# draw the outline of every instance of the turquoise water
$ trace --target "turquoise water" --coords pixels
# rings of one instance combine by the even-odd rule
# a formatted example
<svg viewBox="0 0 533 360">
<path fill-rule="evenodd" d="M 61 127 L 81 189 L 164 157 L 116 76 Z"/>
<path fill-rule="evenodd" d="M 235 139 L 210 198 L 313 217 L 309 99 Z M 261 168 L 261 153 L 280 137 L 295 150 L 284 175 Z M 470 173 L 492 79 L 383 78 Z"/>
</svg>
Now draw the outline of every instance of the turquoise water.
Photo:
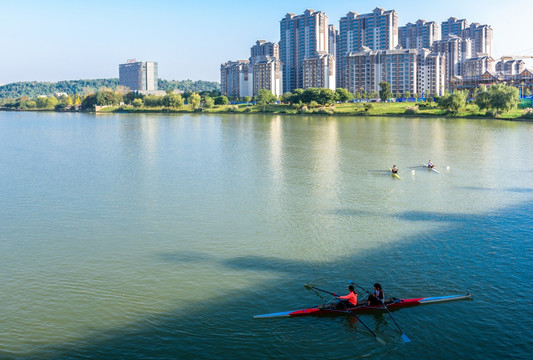
<svg viewBox="0 0 533 360">
<path fill-rule="evenodd" d="M 373 358 L 384 359 L 470 359 L 529 358 L 533 350 L 532 332 L 533 123 L 452 119 L 247 116 L 232 115 L 108 115 L 0 112 L 0 359 L 167 359 Z M 473 300 L 423 306 L 394 312 L 394 317 L 413 342 L 404 344 L 388 316 L 362 315 L 361 320 L 388 343 L 380 346 L 361 324 L 349 318 L 253 319 L 254 315 L 318 305 L 322 300 L 302 285 L 307 283 L 336 292 L 345 292 L 347 279 L 368 287 L 378 280 L 388 295 L 402 298 L 473 293 Z M 396 164 L 403 179 L 397 181 L 383 171 Z M 418 166 L 430 159 L 436 164 L 439 175 Z"/>
</svg>

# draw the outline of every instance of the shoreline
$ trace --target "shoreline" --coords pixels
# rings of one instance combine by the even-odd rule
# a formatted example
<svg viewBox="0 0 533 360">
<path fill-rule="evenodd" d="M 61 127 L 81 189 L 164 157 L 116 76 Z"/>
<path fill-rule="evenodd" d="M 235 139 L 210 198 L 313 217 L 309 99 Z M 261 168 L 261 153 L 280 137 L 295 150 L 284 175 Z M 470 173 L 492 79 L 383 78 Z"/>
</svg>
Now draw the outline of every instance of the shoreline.
<svg viewBox="0 0 533 360">
<path fill-rule="evenodd" d="M 250 114 L 255 115 L 261 114 L 270 115 L 301 116 L 325 116 L 354 117 L 395 117 L 418 118 L 438 118 L 461 119 L 484 120 L 498 120 L 524 122 L 533 122 L 533 119 L 529 119 L 520 117 L 497 117 L 480 114 L 454 114 L 446 113 L 439 109 L 430 109 L 434 111 L 440 111 L 443 113 L 428 113 L 423 110 L 413 113 L 390 112 L 376 113 L 372 111 L 359 111 L 337 112 L 316 111 L 300 112 L 293 109 L 287 110 L 282 108 L 276 109 L 271 108 L 281 105 L 268 105 L 269 109 L 261 110 L 257 109 L 257 105 L 252 105 L 254 111 L 234 110 L 227 110 L 231 106 L 238 106 L 236 105 L 223 105 L 218 108 L 204 109 L 200 110 L 159 108 L 150 109 L 144 108 L 134 108 L 118 106 L 112 106 L 101 109 L 99 111 L 91 110 L 63 111 L 58 111 L 51 109 L 18 109 L 0 108 L 0 111 L 9 112 L 43 112 L 66 113 L 109 114 L 115 114 L 119 113 L 126 114 L 210 114 L 233 114 L 246 115 Z M 521 108 L 520 111 L 525 111 Z"/>
</svg>

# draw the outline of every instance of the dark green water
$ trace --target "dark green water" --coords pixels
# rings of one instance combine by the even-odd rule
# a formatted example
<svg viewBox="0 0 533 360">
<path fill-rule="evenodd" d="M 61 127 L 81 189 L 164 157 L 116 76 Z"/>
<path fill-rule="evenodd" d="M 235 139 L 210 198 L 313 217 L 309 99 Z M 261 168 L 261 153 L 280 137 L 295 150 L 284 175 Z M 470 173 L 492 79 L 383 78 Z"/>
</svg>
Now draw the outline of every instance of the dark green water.
<svg viewBox="0 0 533 360">
<path fill-rule="evenodd" d="M 529 359 L 532 352 L 533 206 L 533 123 L 442 119 L 188 115 L 104 115 L 0 112 L 0 359 L 268 359 L 272 358 L 343 359 L 370 357 L 374 359 Z M 473 293 L 473 300 L 423 306 L 394 312 L 394 316 L 412 342 L 404 345 L 390 318 L 365 314 L 360 318 L 388 344 L 380 346 L 361 324 L 349 318 L 253 319 L 253 315 L 318 305 L 320 299 L 302 286 L 307 283 L 336 292 L 345 292 L 347 279 L 369 287 L 378 280 L 387 294 L 401 298 Z M 395 180 L 381 171 L 397 164 L 403 180 Z M 436 164 L 439 174 L 416 167 L 430 159 Z"/>
</svg>

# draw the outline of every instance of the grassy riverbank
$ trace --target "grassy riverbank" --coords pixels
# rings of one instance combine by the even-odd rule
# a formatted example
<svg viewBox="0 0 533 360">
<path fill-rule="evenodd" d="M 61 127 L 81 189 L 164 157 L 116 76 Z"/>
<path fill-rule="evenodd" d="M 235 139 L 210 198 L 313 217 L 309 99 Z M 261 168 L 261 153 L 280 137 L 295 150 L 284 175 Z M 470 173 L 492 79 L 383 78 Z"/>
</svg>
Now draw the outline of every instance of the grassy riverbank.
<svg viewBox="0 0 533 360">
<path fill-rule="evenodd" d="M 194 110 L 189 105 L 179 109 L 166 107 L 144 107 L 122 106 L 111 106 L 99 110 L 98 113 L 122 112 L 143 113 L 191 113 L 195 112 L 208 113 L 262 113 L 292 115 L 324 115 L 347 116 L 411 116 L 422 117 L 426 116 L 437 117 L 480 118 L 495 118 L 491 116 L 487 116 L 485 110 L 481 110 L 474 104 L 468 105 L 460 112 L 452 114 L 443 109 L 437 107 L 436 103 L 344 103 L 331 106 L 327 106 L 312 108 L 304 106 L 298 109 L 295 108 L 290 105 L 278 104 L 272 104 L 263 106 L 259 105 L 244 104 L 234 105 L 221 105 L 210 108 L 202 108 Z M 513 120 L 531 120 L 524 117 L 525 109 L 515 109 L 507 113 L 502 114 L 496 119 Z"/>
</svg>

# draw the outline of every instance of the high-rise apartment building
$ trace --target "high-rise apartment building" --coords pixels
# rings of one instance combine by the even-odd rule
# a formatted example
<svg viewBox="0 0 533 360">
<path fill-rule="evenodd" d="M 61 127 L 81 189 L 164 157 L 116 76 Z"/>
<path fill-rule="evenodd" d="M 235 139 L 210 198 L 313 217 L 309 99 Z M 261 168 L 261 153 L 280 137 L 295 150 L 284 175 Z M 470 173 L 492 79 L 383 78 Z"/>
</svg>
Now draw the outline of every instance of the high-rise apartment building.
<svg viewBox="0 0 533 360">
<path fill-rule="evenodd" d="M 328 18 L 325 13 L 307 8 L 303 14 L 299 15 L 288 13 L 280 22 L 280 40 L 279 44 L 280 52 L 280 59 L 283 65 L 283 92 L 288 92 L 298 88 L 304 88 L 304 69 L 303 64 L 305 60 L 316 55 L 329 52 L 329 35 Z"/>
<path fill-rule="evenodd" d="M 492 56 L 492 43 L 493 31 L 490 25 L 482 25 L 478 23 L 473 23 L 469 25 L 467 20 L 465 19 L 458 20 L 457 18 L 451 17 L 448 20 L 442 23 L 442 40 L 450 36 L 457 36 L 463 39 L 471 39 L 472 44 L 470 57 Z"/>
<path fill-rule="evenodd" d="M 279 58 L 279 46 L 277 43 L 267 42 L 264 40 L 257 40 L 255 45 L 251 47 L 250 54 L 251 52 L 250 62 L 251 60 L 252 64 L 256 61 L 262 60 L 268 57 Z"/>
<path fill-rule="evenodd" d="M 249 60 L 238 60 L 236 61 L 229 61 L 221 65 L 221 93 L 226 96 L 234 98 L 241 98 L 247 96 L 253 97 L 253 69 Z"/>
<path fill-rule="evenodd" d="M 158 63 L 148 61 L 146 62 L 132 59 L 123 64 L 119 64 L 119 84 L 128 88 L 133 91 L 150 91 L 158 89 Z"/>
<path fill-rule="evenodd" d="M 439 25 L 435 22 L 428 22 L 425 20 L 421 19 L 414 23 L 409 23 L 404 26 L 398 28 L 399 38 L 399 44 L 402 48 L 422 50 L 423 48 L 430 49 L 434 41 L 440 40 Z"/>
<path fill-rule="evenodd" d="M 330 24 L 328 27 L 328 51 L 330 55 L 336 56 L 337 52 L 337 41 L 339 37 L 339 31 L 335 29 L 334 25 Z"/>
<path fill-rule="evenodd" d="M 478 23 L 472 23 L 470 26 L 463 30 L 463 38 L 467 38 L 471 39 L 472 43 L 472 57 L 492 56 L 492 45 L 493 31 L 491 25 L 482 25 Z"/>
<path fill-rule="evenodd" d="M 326 88 L 336 90 L 335 67 L 336 64 L 334 56 L 328 53 L 323 52 L 305 59 L 303 63 L 303 88 L 305 89 L 310 87 L 319 88 Z"/>
<path fill-rule="evenodd" d="M 346 16 L 341 18 L 339 24 L 339 41 L 337 45 L 337 86 L 345 88 L 348 86 L 347 81 L 347 72 L 346 57 L 348 54 L 360 51 L 365 47 L 371 50 L 385 50 L 394 49 L 398 43 L 398 16 L 395 10 L 391 10 L 387 11 L 380 8 L 375 8 L 372 13 L 364 14 L 359 14 L 355 12 L 349 12 Z"/>
<path fill-rule="evenodd" d="M 464 80 L 474 78 L 482 75 L 487 72 L 494 74 L 496 62 L 492 57 L 486 56 L 476 57 L 467 59 L 463 61 L 462 68 L 462 76 Z"/>
<path fill-rule="evenodd" d="M 417 92 L 417 49 L 411 49 L 380 50 L 374 51 L 368 48 L 364 48 L 360 51 L 351 53 L 346 57 L 347 75 L 346 80 L 347 84 L 346 88 L 352 93 L 361 92 L 379 92 L 380 88 L 378 84 L 384 81 L 391 85 L 392 94 L 401 93 L 408 91 L 413 94 Z"/>
<path fill-rule="evenodd" d="M 463 31 L 467 28 L 468 24 L 467 19 L 458 19 L 451 16 L 449 19 L 441 24 L 441 38 L 444 39 L 450 35 L 454 35 L 459 37 L 463 37 Z"/>
<path fill-rule="evenodd" d="M 255 95 L 262 89 L 266 89 L 272 92 L 276 96 L 282 95 L 282 65 L 279 59 L 279 45 L 275 43 L 258 40 L 254 46 L 252 46 L 251 51 L 250 63 L 253 70 L 253 95 Z"/>
<path fill-rule="evenodd" d="M 505 77 L 514 76 L 521 74 L 526 69 L 526 65 L 524 61 L 520 59 L 504 58 L 497 62 L 495 66 L 495 72 L 500 73 Z"/>
<path fill-rule="evenodd" d="M 471 57 L 471 47 L 472 43 L 470 39 L 464 39 L 454 35 L 450 35 L 443 39 L 433 43 L 433 51 L 438 53 L 444 55 L 446 64 L 445 79 L 446 90 L 450 89 L 454 86 L 453 84 L 456 80 L 456 78 L 462 75 L 462 67 L 463 61 Z"/>
<path fill-rule="evenodd" d="M 433 52 L 427 49 L 422 49 L 418 51 L 417 78 L 417 84 L 418 92 L 424 97 L 435 95 L 442 95 L 446 89 L 445 82 L 446 60 L 444 55 Z"/>
</svg>

